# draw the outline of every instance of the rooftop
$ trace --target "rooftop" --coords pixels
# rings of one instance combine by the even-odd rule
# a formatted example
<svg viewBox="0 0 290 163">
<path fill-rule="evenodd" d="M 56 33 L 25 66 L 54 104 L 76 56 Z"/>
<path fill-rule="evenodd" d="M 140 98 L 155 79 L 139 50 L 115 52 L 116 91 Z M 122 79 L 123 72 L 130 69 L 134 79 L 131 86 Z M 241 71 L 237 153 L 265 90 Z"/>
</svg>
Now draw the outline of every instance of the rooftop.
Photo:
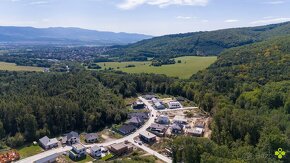
<svg viewBox="0 0 290 163">
<path fill-rule="evenodd" d="M 117 144 L 112 144 L 111 147 L 112 148 L 116 150 L 120 150 L 127 147 L 126 146 L 124 143 L 119 143 Z"/>
<path fill-rule="evenodd" d="M 187 122 L 187 118 L 186 120 L 185 116 L 176 115 L 173 119 L 173 121 L 180 121 Z"/>
<path fill-rule="evenodd" d="M 85 146 L 79 143 L 72 145 L 72 147 L 78 150 L 83 150 L 81 149 L 87 148 Z"/>
<path fill-rule="evenodd" d="M 157 136 L 147 131 L 143 131 L 145 132 L 141 132 L 140 135 L 149 139 L 155 138 Z"/>
</svg>

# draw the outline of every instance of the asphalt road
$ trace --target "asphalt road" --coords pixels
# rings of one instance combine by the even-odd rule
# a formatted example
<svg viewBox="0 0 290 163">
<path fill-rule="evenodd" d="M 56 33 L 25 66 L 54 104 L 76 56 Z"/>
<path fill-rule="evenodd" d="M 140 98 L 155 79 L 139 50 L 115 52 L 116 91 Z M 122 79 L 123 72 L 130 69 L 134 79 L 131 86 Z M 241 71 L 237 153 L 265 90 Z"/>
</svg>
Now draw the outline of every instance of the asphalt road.
<svg viewBox="0 0 290 163">
<path fill-rule="evenodd" d="M 146 131 L 147 128 L 153 123 L 154 123 L 154 120 L 156 117 L 157 112 L 151 105 L 148 101 L 141 97 L 138 98 L 143 101 L 146 106 L 147 106 L 151 113 L 150 112 L 149 120 L 140 128 L 133 133 L 123 138 L 108 142 L 104 143 L 99 143 L 87 145 L 84 145 L 88 148 L 91 147 L 95 145 L 102 146 L 107 146 L 111 145 L 115 143 L 120 143 L 126 141 L 126 140 L 132 143 L 136 146 L 151 154 L 155 156 L 161 160 L 168 163 L 171 163 L 172 161 L 171 159 L 163 155 L 162 155 L 155 151 L 149 148 L 144 145 L 140 145 L 134 142 L 134 138 L 138 136 L 139 136 L 140 133 Z M 64 147 L 61 147 L 49 150 L 27 158 L 17 161 L 19 163 L 31 163 L 35 161 L 49 156 L 56 153 L 62 153 L 68 151 L 72 149 L 72 147 L 68 146 Z M 172 111 L 174 110 L 170 110 L 168 111 Z"/>
</svg>

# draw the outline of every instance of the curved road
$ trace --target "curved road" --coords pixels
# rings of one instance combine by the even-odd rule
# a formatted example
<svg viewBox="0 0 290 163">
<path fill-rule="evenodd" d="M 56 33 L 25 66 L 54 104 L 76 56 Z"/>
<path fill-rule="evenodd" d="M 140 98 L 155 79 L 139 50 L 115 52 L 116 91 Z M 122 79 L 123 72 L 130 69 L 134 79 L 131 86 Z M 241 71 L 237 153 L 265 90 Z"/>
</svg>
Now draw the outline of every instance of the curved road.
<svg viewBox="0 0 290 163">
<path fill-rule="evenodd" d="M 140 145 L 134 142 L 134 138 L 138 136 L 139 136 L 140 133 L 146 131 L 147 128 L 153 123 L 154 123 L 154 120 L 156 117 L 157 112 L 148 101 L 141 97 L 138 98 L 142 101 L 143 101 L 146 106 L 147 106 L 151 113 L 147 122 L 140 128 L 133 133 L 127 136 L 120 139 L 119 139 L 105 143 L 99 143 L 87 145 L 84 145 L 88 148 L 91 147 L 95 145 L 102 146 L 107 146 L 117 143 L 125 142 L 126 140 L 130 142 L 136 146 L 151 154 L 155 156 L 161 160 L 168 163 L 171 163 L 172 161 L 171 159 L 163 155 L 162 155 L 155 151 L 143 145 Z M 35 161 L 49 156 L 56 153 L 62 153 L 71 150 L 72 148 L 71 146 L 67 146 L 65 147 L 61 147 L 49 150 L 44 152 L 18 161 L 18 163 L 31 163 Z"/>
</svg>

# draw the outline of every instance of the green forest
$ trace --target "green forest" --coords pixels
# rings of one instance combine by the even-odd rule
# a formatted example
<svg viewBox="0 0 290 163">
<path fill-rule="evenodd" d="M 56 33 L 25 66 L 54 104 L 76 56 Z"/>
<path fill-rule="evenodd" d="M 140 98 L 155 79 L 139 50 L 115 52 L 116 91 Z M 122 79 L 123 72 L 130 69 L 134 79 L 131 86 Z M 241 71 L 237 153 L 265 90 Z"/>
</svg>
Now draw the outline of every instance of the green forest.
<svg viewBox="0 0 290 163">
<path fill-rule="evenodd" d="M 149 57 L 163 57 L 165 56 L 173 58 L 179 56 L 191 55 L 194 56 L 200 56 L 217 55 L 226 49 L 254 43 L 266 40 L 273 37 L 282 36 L 290 34 L 290 22 L 285 22 L 287 23 L 276 24 L 257 27 L 238 28 L 232 29 L 226 29 L 214 31 L 204 32 L 196 32 L 190 33 L 169 35 L 157 37 L 137 42 L 138 43 L 131 44 L 124 46 L 119 46 L 113 47 L 111 51 L 106 52 L 107 54 L 122 58 L 123 59 L 129 60 L 133 58 L 144 56 Z"/>
</svg>

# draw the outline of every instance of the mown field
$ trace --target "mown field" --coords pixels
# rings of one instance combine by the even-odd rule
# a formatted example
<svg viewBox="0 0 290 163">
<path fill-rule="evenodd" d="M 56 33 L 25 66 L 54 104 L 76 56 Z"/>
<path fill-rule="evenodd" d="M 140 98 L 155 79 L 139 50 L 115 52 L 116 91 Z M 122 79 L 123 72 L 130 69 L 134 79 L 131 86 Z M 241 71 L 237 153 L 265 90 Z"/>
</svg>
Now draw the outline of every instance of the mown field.
<svg viewBox="0 0 290 163">
<path fill-rule="evenodd" d="M 12 63 L 0 62 L 0 70 L 16 71 L 43 71 L 43 68 L 38 67 L 24 66 L 17 66 L 16 64 Z"/>
<path fill-rule="evenodd" d="M 168 76 L 174 77 L 178 77 L 182 79 L 186 79 L 190 77 L 197 72 L 206 68 L 215 61 L 216 61 L 217 57 L 208 57 L 188 56 L 184 56 L 186 57 L 181 57 L 175 58 L 176 62 L 181 59 L 181 63 L 177 63 L 172 65 L 164 65 L 160 67 L 158 67 L 150 66 L 151 62 L 150 61 L 142 62 L 102 62 L 97 64 L 103 68 L 101 69 L 107 69 L 112 68 L 115 70 L 120 70 L 124 72 L 131 73 L 149 73 L 164 74 Z M 125 68 L 129 65 L 135 65 L 135 67 L 131 67 Z"/>
</svg>

